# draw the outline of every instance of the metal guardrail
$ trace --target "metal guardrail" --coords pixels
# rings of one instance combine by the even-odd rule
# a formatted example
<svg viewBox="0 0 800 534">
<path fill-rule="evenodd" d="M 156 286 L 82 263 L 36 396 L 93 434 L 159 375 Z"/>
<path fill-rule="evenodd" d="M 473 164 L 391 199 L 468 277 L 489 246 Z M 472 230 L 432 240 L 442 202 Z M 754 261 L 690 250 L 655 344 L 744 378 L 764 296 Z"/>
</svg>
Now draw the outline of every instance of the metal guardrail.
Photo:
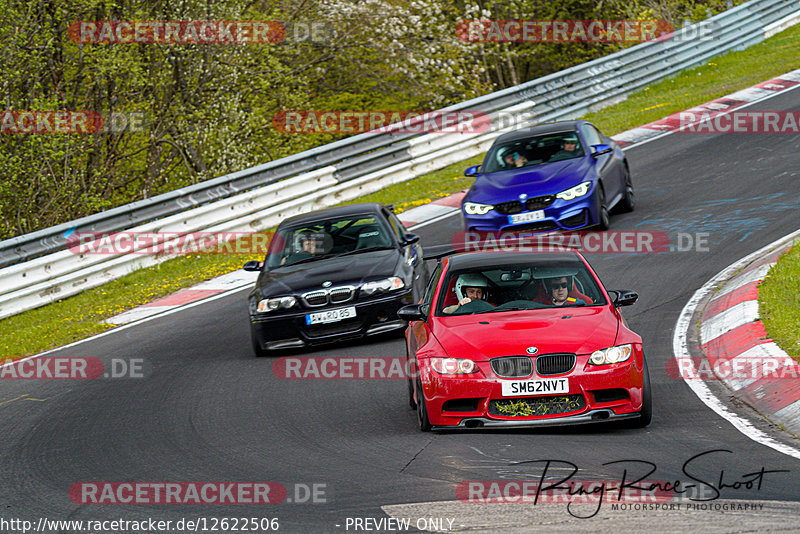
<svg viewBox="0 0 800 534">
<path fill-rule="evenodd" d="M 494 118 L 490 132 L 475 134 L 364 133 L 285 158 L 9 240 L 0 243 L 0 319 L 94 287 L 136 269 L 163 261 L 167 257 L 150 255 L 80 256 L 67 250 L 67 233 L 135 231 L 139 232 L 256 231 L 271 227 L 287 216 L 349 200 L 484 152 L 495 138 L 506 131 L 542 122 L 572 118 L 617 102 L 631 92 L 729 50 L 742 49 L 761 41 L 777 25 L 787 26 L 798 22 L 789 16 L 800 10 L 800 1 L 772 0 L 753 0 L 683 30 L 687 32 L 709 30 L 713 40 L 682 40 L 676 37 L 645 43 L 520 85 L 444 108 L 439 111 L 483 111 Z M 519 116 L 520 120 L 513 125 L 501 124 L 498 111 Z"/>
</svg>

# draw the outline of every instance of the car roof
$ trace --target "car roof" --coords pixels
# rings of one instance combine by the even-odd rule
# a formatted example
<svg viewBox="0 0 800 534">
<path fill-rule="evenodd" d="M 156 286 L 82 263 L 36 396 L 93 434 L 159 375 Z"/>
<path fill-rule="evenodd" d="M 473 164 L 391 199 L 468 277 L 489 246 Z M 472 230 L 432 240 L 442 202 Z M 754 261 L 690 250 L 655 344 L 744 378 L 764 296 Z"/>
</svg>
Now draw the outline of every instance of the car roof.
<svg viewBox="0 0 800 534">
<path fill-rule="evenodd" d="M 512 131 L 497 138 L 494 144 L 502 143 L 519 139 L 523 139 L 538 135 L 568 131 L 576 131 L 579 125 L 587 121 L 575 120 L 577 121 L 565 121 L 542 124 L 533 127 Z"/>
<path fill-rule="evenodd" d="M 341 217 L 368 214 L 379 214 L 383 204 L 379 203 L 358 203 L 317 210 L 312 212 L 298 215 L 285 219 L 280 223 L 279 227 L 301 223 L 307 223 Z"/>
<path fill-rule="evenodd" d="M 561 263 L 572 260 L 583 265 L 583 262 L 576 251 L 568 249 L 543 252 L 474 252 L 457 254 L 448 257 L 448 270 L 456 270 L 486 267 L 512 265 L 535 260 L 545 265 L 549 263 Z"/>
</svg>

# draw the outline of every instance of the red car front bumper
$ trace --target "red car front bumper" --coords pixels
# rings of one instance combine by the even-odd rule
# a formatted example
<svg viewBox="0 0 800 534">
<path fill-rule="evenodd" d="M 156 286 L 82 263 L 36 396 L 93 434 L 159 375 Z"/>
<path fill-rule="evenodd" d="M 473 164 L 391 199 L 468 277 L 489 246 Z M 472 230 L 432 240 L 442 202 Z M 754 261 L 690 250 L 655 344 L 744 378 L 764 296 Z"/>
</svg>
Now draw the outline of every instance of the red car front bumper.
<svg viewBox="0 0 800 534">
<path fill-rule="evenodd" d="M 428 359 L 419 360 L 420 376 L 429 419 L 433 427 L 446 428 L 512 427 L 556 426 L 635 418 L 643 408 L 643 359 L 641 346 L 637 346 L 630 360 L 621 363 L 596 366 L 588 364 L 589 355 L 577 355 L 575 366 L 570 372 L 558 375 L 539 376 L 535 374 L 521 378 L 501 378 L 494 373 L 489 362 L 476 362 L 479 371 L 468 375 L 444 375 L 433 370 Z M 569 387 L 567 393 L 556 395 L 518 396 L 502 396 L 502 382 L 512 380 L 534 380 L 566 377 Z M 502 407 L 520 401 L 529 406 L 528 411 L 537 415 L 504 415 Z"/>
</svg>

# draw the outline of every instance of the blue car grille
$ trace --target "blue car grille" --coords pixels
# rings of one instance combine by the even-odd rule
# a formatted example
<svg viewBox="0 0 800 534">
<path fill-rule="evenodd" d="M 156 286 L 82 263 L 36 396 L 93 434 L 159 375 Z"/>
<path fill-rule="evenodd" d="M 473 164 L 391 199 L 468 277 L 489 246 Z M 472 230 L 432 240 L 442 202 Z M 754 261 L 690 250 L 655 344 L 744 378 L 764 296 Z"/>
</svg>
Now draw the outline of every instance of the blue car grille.
<svg viewBox="0 0 800 534">
<path fill-rule="evenodd" d="M 510 202 L 505 202 L 494 205 L 494 208 L 497 213 L 504 215 L 519 213 L 523 211 L 523 206 L 521 201 L 508 201 Z"/>
<path fill-rule="evenodd" d="M 555 199 L 555 195 L 546 195 L 544 196 L 534 197 L 526 200 L 526 208 L 529 210 L 536 210 L 545 208 L 549 206 L 553 203 Z"/>
<path fill-rule="evenodd" d="M 544 196 L 533 197 L 526 199 L 523 206 L 523 202 L 518 200 L 499 203 L 494 205 L 494 208 L 496 212 L 503 215 L 507 215 L 519 213 L 525 210 L 531 211 L 545 208 L 551 205 L 555 199 L 555 195 L 546 195 Z"/>
<path fill-rule="evenodd" d="M 551 221 L 544 221 L 540 222 L 537 222 L 525 224 L 520 224 L 506 227 L 506 230 L 523 231 L 532 231 L 541 232 L 554 230 L 558 228 L 558 225 L 557 225 Z"/>
</svg>

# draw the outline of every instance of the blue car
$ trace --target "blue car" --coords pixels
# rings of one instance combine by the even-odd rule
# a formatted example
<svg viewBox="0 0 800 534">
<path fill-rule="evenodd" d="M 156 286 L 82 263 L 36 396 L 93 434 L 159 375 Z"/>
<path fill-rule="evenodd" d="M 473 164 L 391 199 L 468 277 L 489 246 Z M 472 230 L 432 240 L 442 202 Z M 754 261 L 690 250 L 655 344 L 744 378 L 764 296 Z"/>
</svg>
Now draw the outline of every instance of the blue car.
<svg viewBox="0 0 800 534">
<path fill-rule="evenodd" d="M 483 164 L 466 169 L 465 175 L 477 177 L 462 201 L 462 212 L 466 231 L 522 231 L 543 232 L 557 230 L 573 230 L 593 227 L 602 230 L 609 228 L 609 212 L 614 209 L 624 212 L 633 210 L 635 205 L 634 191 L 625 155 L 612 139 L 604 135 L 591 123 L 581 120 L 546 124 L 505 134 L 496 139 L 486 155 Z"/>
</svg>

